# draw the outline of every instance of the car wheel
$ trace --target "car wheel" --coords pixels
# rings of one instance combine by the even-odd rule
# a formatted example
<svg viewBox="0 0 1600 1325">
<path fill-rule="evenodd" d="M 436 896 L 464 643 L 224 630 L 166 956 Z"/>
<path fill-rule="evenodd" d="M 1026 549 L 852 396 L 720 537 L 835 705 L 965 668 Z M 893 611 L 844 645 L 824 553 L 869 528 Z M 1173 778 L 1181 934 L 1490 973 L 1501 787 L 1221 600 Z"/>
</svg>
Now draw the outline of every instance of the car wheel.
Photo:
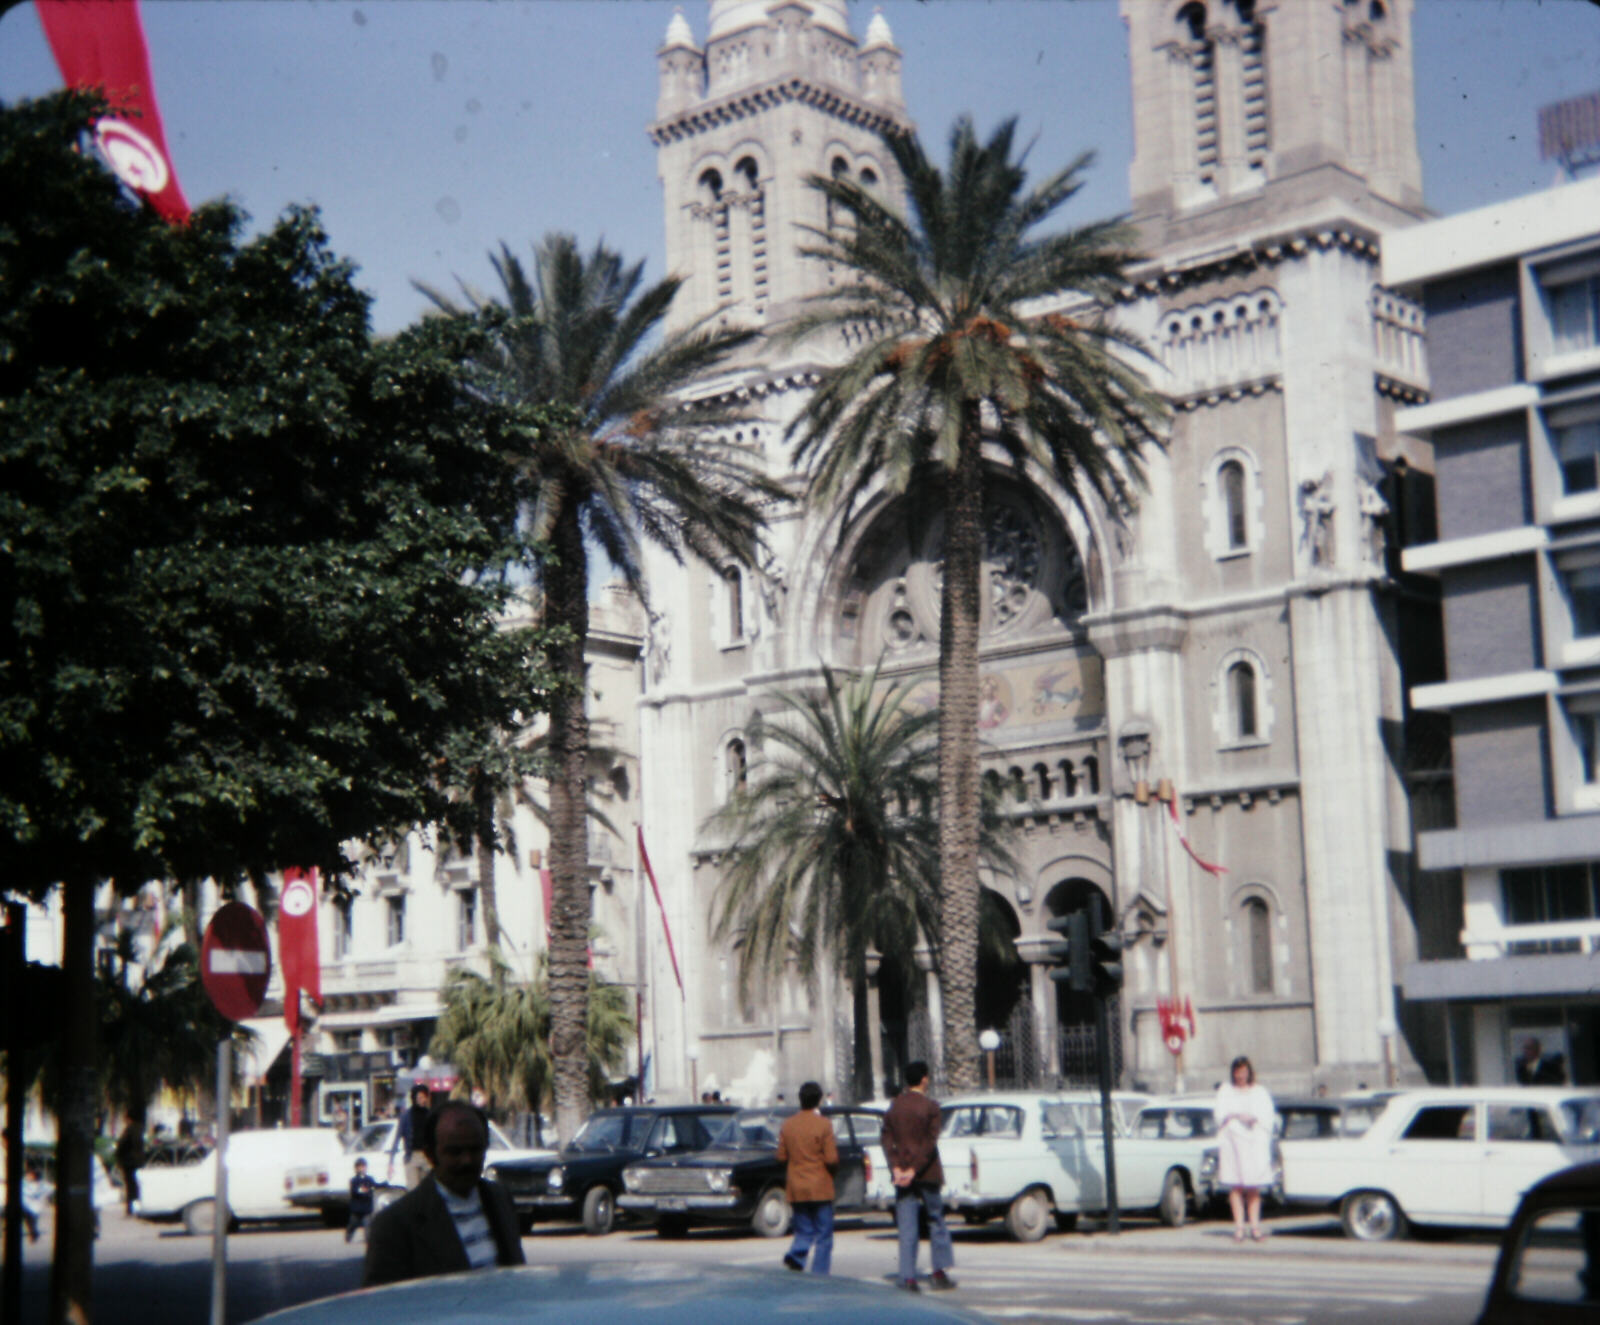
<svg viewBox="0 0 1600 1325">
<path fill-rule="evenodd" d="M 1405 1218 L 1396 1201 L 1387 1193 L 1376 1191 L 1358 1191 L 1347 1196 L 1342 1203 L 1340 1213 L 1341 1222 L 1347 1237 L 1362 1241 L 1388 1241 L 1402 1236 L 1405 1230 Z"/>
<path fill-rule="evenodd" d="M 1168 1227 L 1177 1228 L 1185 1224 L 1188 1213 L 1188 1191 L 1182 1173 L 1175 1168 L 1168 1171 L 1164 1181 L 1158 1211 L 1161 1222 Z"/>
<path fill-rule="evenodd" d="M 602 1236 L 610 1233 L 614 1227 L 616 1210 L 614 1194 L 603 1184 L 591 1188 L 585 1195 L 582 1207 L 582 1221 L 586 1232 L 592 1236 Z"/>
<path fill-rule="evenodd" d="M 675 1240 L 685 1238 L 687 1231 L 687 1220 L 681 1216 L 671 1215 L 661 1215 L 655 1229 L 659 1238 L 670 1240 Z"/>
<path fill-rule="evenodd" d="M 1011 1237 L 1020 1242 L 1036 1242 L 1044 1237 L 1049 1225 L 1051 1213 L 1049 1204 L 1041 1192 L 1035 1189 L 1022 1193 L 1011 1204 L 1006 1213 L 1006 1224 Z"/>
<path fill-rule="evenodd" d="M 207 1198 L 193 1202 L 182 1210 L 182 1219 L 186 1232 L 193 1236 L 209 1236 L 215 1232 L 216 1208 L 214 1199 Z"/>
<path fill-rule="evenodd" d="M 791 1209 L 784 1191 L 780 1188 L 773 1187 L 762 1194 L 751 1217 L 752 1229 L 763 1236 L 771 1238 L 783 1237 L 790 1229 Z"/>
</svg>

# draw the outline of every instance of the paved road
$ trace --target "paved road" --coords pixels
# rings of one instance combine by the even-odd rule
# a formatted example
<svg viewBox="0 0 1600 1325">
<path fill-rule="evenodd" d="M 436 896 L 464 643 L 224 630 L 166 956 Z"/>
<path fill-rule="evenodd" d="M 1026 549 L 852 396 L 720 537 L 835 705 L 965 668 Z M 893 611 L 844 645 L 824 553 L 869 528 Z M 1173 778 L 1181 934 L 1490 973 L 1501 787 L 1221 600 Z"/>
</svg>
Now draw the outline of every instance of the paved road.
<svg viewBox="0 0 1600 1325">
<path fill-rule="evenodd" d="M 1494 1263 L 1494 1242 L 1484 1235 L 1371 1247 L 1346 1242 L 1328 1220 L 1278 1220 L 1268 1243 L 1236 1247 L 1225 1226 L 1211 1222 L 1176 1230 L 1134 1224 L 1117 1239 L 1090 1230 L 1020 1247 L 994 1226 L 955 1229 L 959 1299 L 1005 1325 L 1386 1325 L 1471 1325 Z M 173 1228 L 145 1225 L 108 1211 L 105 1234 L 97 1244 L 95 1307 L 97 1325 L 197 1325 L 207 1318 L 210 1240 L 189 1238 Z M 230 1237 L 230 1323 L 242 1325 L 269 1311 L 354 1287 L 359 1281 L 361 1246 L 346 1246 L 341 1232 L 299 1226 L 247 1232 Z M 650 1232 L 620 1232 L 600 1241 L 561 1227 L 542 1227 L 524 1242 L 530 1262 L 680 1259 L 686 1255 L 740 1265 L 776 1265 L 785 1244 L 711 1229 L 695 1231 L 685 1242 L 663 1243 Z M 843 1226 L 835 1253 L 835 1273 L 882 1283 L 892 1273 L 896 1244 L 886 1220 Z M 25 1325 L 44 1321 L 49 1242 L 42 1241 L 25 1254 Z"/>
</svg>

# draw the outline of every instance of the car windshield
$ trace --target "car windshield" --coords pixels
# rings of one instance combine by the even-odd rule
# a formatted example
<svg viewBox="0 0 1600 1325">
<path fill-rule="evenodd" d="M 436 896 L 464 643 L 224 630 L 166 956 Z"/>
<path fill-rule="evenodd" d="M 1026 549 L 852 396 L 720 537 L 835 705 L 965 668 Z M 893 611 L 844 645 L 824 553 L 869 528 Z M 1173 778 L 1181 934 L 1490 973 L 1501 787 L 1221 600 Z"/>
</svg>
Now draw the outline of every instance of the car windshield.
<svg viewBox="0 0 1600 1325">
<path fill-rule="evenodd" d="M 725 1149 L 776 1149 L 779 1131 L 787 1114 L 774 1111 L 748 1110 L 732 1116 L 713 1140 L 714 1147 Z"/>
<path fill-rule="evenodd" d="M 1347 1137 L 1356 1137 L 1365 1133 L 1385 1107 L 1386 1101 L 1376 1100 L 1370 1102 L 1348 1103 L 1343 1106 L 1341 1114 L 1341 1133 Z"/>
<path fill-rule="evenodd" d="M 645 1131 L 650 1121 L 648 1117 L 632 1114 L 609 1113 L 592 1115 L 575 1136 L 568 1148 L 575 1151 L 606 1151 L 634 1147 L 642 1144 Z"/>
<path fill-rule="evenodd" d="M 1561 1121 L 1568 1144 L 1583 1145 L 1600 1145 L 1600 1096 L 1567 1100 L 1560 1107 Z"/>
<path fill-rule="evenodd" d="M 393 1123 L 388 1120 L 366 1126 L 345 1138 L 344 1147 L 347 1153 L 357 1153 L 368 1152 L 382 1148 L 387 1142 Z"/>
</svg>

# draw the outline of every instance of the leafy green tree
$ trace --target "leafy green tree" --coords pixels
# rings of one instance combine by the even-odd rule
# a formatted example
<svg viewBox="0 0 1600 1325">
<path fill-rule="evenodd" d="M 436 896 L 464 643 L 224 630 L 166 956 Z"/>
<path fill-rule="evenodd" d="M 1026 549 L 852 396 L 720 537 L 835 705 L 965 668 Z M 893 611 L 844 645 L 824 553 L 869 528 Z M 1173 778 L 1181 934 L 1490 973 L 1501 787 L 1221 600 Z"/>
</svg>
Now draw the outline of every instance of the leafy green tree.
<svg viewBox="0 0 1600 1325">
<path fill-rule="evenodd" d="M 858 1093 L 875 1094 L 882 1084 L 868 1082 L 867 952 L 872 948 L 898 959 L 898 969 L 909 972 L 921 935 L 934 933 L 938 920 L 937 733 L 939 710 L 916 705 L 909 696 L 919 677 L 890 683 L 876 670 L 844 679 L 824 666 L 821 692 L 778 694 L 781 707 L 774 719 L 756 724 L 750 734 L 761 753 L 747 789 L 736 794 L 708 821 L 707 828 L 728 835 L 727 868 L 714 903 L 714 932 L 720 940 L 738 939 L 740 993 L 746 996 L 756 979 L 779 979 L 791 958 L 801 978 L 814 983 L 820 963 L 843 971 L 853 990 Z M 982 817 L 981 843 L 986 865 L 1001 873 L 1015 869 L 996 801 Z"/>
<path fill-rule="evenodd" d="M 887 140 L 906 187 L 905 214 L 848 178 L 811 177 L 839 222 L 803 250 L 843 273 L 840 284 L 816 297 L 791 328 L 793 338 L 848 331 L 855 351 L 829 370 L 793 425 L 797 462 L 809 469 L 812 500 L 849 505 L 869 485 L 880 482 L 896 493 L 925 482 L 942 508 L 944 535 L 939 667 L 940 918 L 937 928 L 947 1082 L 956 1091 L 980 1084 L 975 1012 L 979 911 L 978 663 L 982 581 L 984 448 L 989 443 L 1017 469 L 1043 473 L 1076 502 L 1127 509 L 1142 478 L 1142 454 L 1159 440 L 1165 407 L 1129 359 L 1139 346 L 1110 316 L 1134 253 L 1132 228 L 1113 221 L 1041 236 L 1040 229 L 1080 189 L 1087 155 L 1030 189 L 1021 160 L 1013 156 L 1015 121 L 1007 121 L 984 143 L 964 117 L 952 129 L 948 168 L 935 167 L 914 135 Z M 1071 315 L 1036 312 L 1039 303 L 1071 300 Z"/>
<path fill-rule="evenodd" d="M 576 683 L 551 695 L 549 741 L 552 907 L 549 959 L 557 1133 L 569 1139 L 587 1110 L 584 1024 L 587 989 L 585 945 L 590 916 L 585 815 L 589 744 L 585 688 L 590 545 L 598 546 L 644 600 L 640 550 L 645 539 L 680 559 L 690 552 L 714 564 L 754 563 L 762 524 L 760 502 L 783 496 L 762 474 L 759 456 L 718 429 L 733 416 L 711 405 L 686 411 L 680 397 L 752 338 L 752 333 L 694 328 L 651 344 L 681 282 L 675 277 L 643 289 L 641 265 L 629 266 L 601 244 L 586 256 L 572 237 L 553 233 L 536 246 L 531 275 L 505 245 L 491 259 L 503 289 L 500 305 L 469 295 L 474 310 L 499 312 L 492 350 L 481 359 L 505 399 L 563 409 L 566 423 L 511 442 L 504 453 L 505 474 L 518 499 L 531 487 L 536 495 L 519 512 L 520 525 L 551 548 L 549 560 L 531 565 L 543 591 L 543 622 L 559 633 L 550 655 L 555 670 Z M 422 286 L 444 311 L 460 311 L 448 297 Z"/>
<path fill-rule="evenodd" d="M 553 1071 L 550 1043 L 552 1021 L 547 957 L 542 953 L 534 980 L 527 982 L 514 981 L 503 964 L 497 961 L 488 976 L 466 968 L 453 971 L 442 992 L 443 1011 L 428 1052 L 451 1062 L 460 1073 L 463 1090 L 485 1089 L 495 1107 L 539 1112 L 552 1097 Z M 626 990 L 589 971 L 585 1023 L 586 1089 L 590 1102 L 604 1099 L 608 1081 L 625 1063 L 628 1040 L 634 1028 Z"/>
<path fill-rule="evenodd" d="M 501 400 L 473 380 L 486 329 L 474 320 L 435 321 L 377 344 L 348 264 L 331 255 L 315 213 L 295 210 L 259 238 L 241 243 L 242 218 L 228 205 L 202 207 L 185 227 L 169 226 L 126 194 L 83 145 L 98 102 L 70 94 L 0 107 L 0 172 L 28 186 L 0 191 L 0 659 L 0 866 L 8 885 L 37 897 L 61 889 L 66 980 L 60 1049 L 61 1191 L 50 1319 L 88 1321 L 92 1255 L 88 1168 L 97 1086 L 94 887 L 106 879 L 129 889 L 150 878 L 234 880 L 289 865 L 344 869 L 343 843 L 409 824 L 459 818 L 440 777 L 446 749 L 525 722 L 551 688 L 536 633 L 500 629 L 513 584 L 489 569 L 525 558 L 513 512 L 523 493 L 499 469 L 511 434 L 524 441 L 546 426 L 542 412 Z"/>
</svg>

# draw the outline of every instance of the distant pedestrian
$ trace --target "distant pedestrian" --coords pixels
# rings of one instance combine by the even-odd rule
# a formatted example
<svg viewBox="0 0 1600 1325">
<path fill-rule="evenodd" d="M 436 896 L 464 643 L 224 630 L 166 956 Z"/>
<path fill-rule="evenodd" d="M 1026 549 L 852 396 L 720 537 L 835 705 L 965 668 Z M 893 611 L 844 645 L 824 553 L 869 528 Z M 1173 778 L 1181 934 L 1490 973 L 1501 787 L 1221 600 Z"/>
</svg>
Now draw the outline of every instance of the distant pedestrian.
<svg viewBox="0 0 1600 1325">
<path fill-rule="evenodd" d="M 1218 1130 L 1217 1182 L 1229 1189 L 1229 1200 L 1234 1222 L 1234 1241 L 1243 1242 L 1247 1234 L 1257 1242 L 1266 1236 L 1260 1225 L 1261 1191 L 1273 1183 L 1272 1140 L 1277 1115 L 1270 1094 L 1257 1081 L 1249 1058 L 1239 1055 L 1230 1066 L 1231 1082 L 1219 1087 L 1212 1111 Z"/>
<path fill-rule="evenodd" d="M 823 1090 L 817 1082 L 805 1082 L 799 1090 L 800 1109 L 783 1123 L 777 1143 L 777 1161 L 787 1164 L 785 1188 L 793 1215 L 794 1239 L 783 1261 L 787 1269 L 804 1271 L 809 1253 L 812 1273 L 830 1274 L 834 1226 L 834 1175 L 840 1161 L 832 1123 L 818 1112 Z"/>
<path fill-rule="evenodd" d="M 141 1129 L 135 1121 L 130 1120 L 120 1133 L 113 1152 L 115 1162 L 123 1180 L 123 1195 L 126 1213 L 132 1216 L 134 1203 L 139 1195 L 137 1172 L 144 1164 L 147 1156 Z"/>
<path fill-rule="evenodd" d="M 417 1084 L 410 1093 L 411 1105 L 401 1114 L 389 1152 L 389 1179 L 393 1180 L 394 1158 L 397 1151 L 402 1152 L 404 1182 L 407 1189 L 414 1189 L 428 1171 L 430 1166 L 420 1142 L 422 1127 L 430 1112 L 431 1093 L 427 1085 Z"/>
<path fill-rule="evenodd" d="M 901 1288 L 918 1292 L 916 1269 L 921 1216 L 927 1215 L 932 1272 L 929 1286 L 936 1291 L 956 1288 L 947 1271 L 953 1266 L 953 1247 L 944 1212 L 941 1191 L 944 1179 L 938 1148 L 941 1120 L 938 1105 L 928 1097 L 929 1071 L 926 1062 L 914 1061 L 905 1068 L 905 1088 L 895 1096 L 883 1122 L 881 1138 L 896 1194 L 895 1207 L 899 1254 L 898 1277 Z"/>
<path fill-rule="evenodd" d="M 349 1185 L 349 1210 L 345 1241 L 349 1243 L 358 1229 L 364 1230 L 373 1213 L 375 1181 L 369 1174 L 367 1160 L 359 1158 L 354 1163 L 354 1172 Z"/>
<path fill-rule="evenodd" d="M 21 1210 L 30 1243 L 39 1241 L 39 1221 L 49 1200 L 50 1192 L 38 1164 L 29 1162 L 25 1167 L 25 1174 L 21 1192 Z"/>
</svg>

